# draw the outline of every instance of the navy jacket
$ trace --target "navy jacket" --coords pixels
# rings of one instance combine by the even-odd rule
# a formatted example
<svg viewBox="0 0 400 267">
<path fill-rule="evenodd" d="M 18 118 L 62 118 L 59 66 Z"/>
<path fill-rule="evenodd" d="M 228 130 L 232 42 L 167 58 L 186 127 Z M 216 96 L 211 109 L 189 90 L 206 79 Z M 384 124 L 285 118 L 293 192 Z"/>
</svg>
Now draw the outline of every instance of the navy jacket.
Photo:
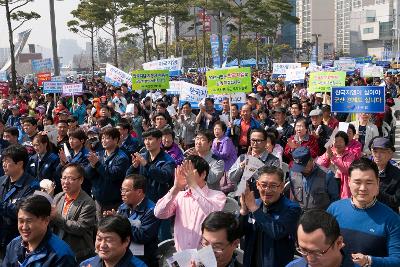
<svg viewBox="0 0 400 267">
<path fill-rule="evenodd" d="M 174 181 L 174 172 L 176 165 L 175 160 L 169 155 L 165 152 L 161 150 L 160 152 L 153 161 L 151 161 L 149 152 L 142 153 L 142 155 L 148 162 L 146 166 L 140 166 L 136 168 L 132 165 L 128 170 L 126 174 L 127 176 L 134 173 L 138 173 L 142 175 L 147 178 L 147 189 L 146 196 L 155 203 L 166 194 L 172 185 Z"/>
<path fill-rule="evenodd" d="M 154 209 L 155 205 L 152 201 L 145 197 L 142 201 L 136 208 L 132 210 L 126 203 L 122 204 L 118 209 L 118 214 L 128 218 L 131 223 L 132 235 L 132 239 L 131 241 L 137 244 L 144 244 L 144 256 L 136 256 L 140 259 L 144 261 L 147 265 L 152 266 L 158 266 L 157 252 L 158 246 L 158 229 L 160 224 L 160 220 L 154 216 Z M 140 224 L 135 223 L 136 220 L 140 221 Z M 139 225 L 141 226 L 134 226 Z"/>
<path fill-rule="evenodd" d="M 32 155 L 29 159 L 27 167 L 27 172 L 34 177 L 35 177 L 40 181 L 44 179 L 48 179 L 52 181 L 56 181 L 56 167 L 58 166 L 59 162 L 59 158 L 57 154 L 51 152 L 47 152 L 39 162 L 39 155 L 37 154 Z"/>
<path fill-rule="evenodd" d="M 88 178 L 87 168 L 89 165 L 88 157 L 89 151 L 87 148 L 83 147 L 78 153 L 74 154 L 74 152 L 70 150 L 71 158 L 67 160 L 70 163 L 79 163 L 84 169 L 85 167 L 85 177 L 82 186 L 81 186 L 84 191 L 89 195 L 91 195 L 91 189 L 92 185 L 90 180 Z M 62 167 L 60 163 L 56 168 L 56 175 L 59 181 L 60 177 L 61 179 L 61 174 L 63 166 Z"/>
<path fill-rule="evenodd" d="M 1 267 L 10 267 L 14 266 L 29 267 L 34 267 L 38 266 L 45 267 L 52 267 L 56 266 L 65 267 L 71 267 L 78 266 L 74 255 L 70 247 L 62 240 L 48 230 L 45 236 L 37 248 L 32 252 L 26 255 L 26 248 L 22 244 L 22 238 L 19 236 L 12 240 L 7 247 L 7 252 Z"/>
<path fill-rule="evenodd" d="M 88 173 L 88 178 L 91 179 L 92 185 L 92 193 L 97 201 L 103 206 L 108 205 L 117 205 L 121 203 L 120 189 L 127 170 L 129 167 L 131 161 L 121 149 L 117 148 L 109 157 L 105 157 L 105 150 L 98 152 L 99 160 L 96 164 L 94 169 L 90 164 L 86 168 L 86 173 Z"/>
<path fill-rule="evenodd" d="M 39 189 L 39 181 L 35 178 L 25 172 L 15 183 L 12 187 L 9 184 L 9 176 L 4 176 L 0 177 L 0 248 L 4 249 L 9 242 L 14 238 L 19 235 L 17 229 L 17 204 L 35 191 Z"/>
<path fill-rule="evenodd" d="M 400 200 L 400 170 L 397 166 L 393 166 L 389 161 L 384 171 L 379 173 L 380 183 L 379 190 L 379 194 L 377 197 L 377 199 L 391 208 L 397 213 L 399 212 Z"/>
<path fill-rule="evenodd" d="M 277 202 L 268 207 L 263 204 L 260 198 L 255 201 L 261 206 L 258 210 L 245 216 L 240 216 L 241 222 L 244 228 L 245 240 L 243 266 L 275 267 L 280 266 L 284 266 L 293 260 L 295 249 L 296 226 L 301 213 L 301 209 L 298 204 L 282 196 Z"/>
<path fill-rule="evenodd" d="M 356 267 L 360 266 L 354 263 L 353 262 L 350 256 L 343 253 L 345 252 L 341 251 L 343 256 L 342 261 L 340 267 Z M 286 267 L 309 267 L 308 263 L 307 262 L 303 256 L 302 258 L 296 259 L 289 263 Z"/>
<path fill-rule="evenodd" d="M 115 266 L 116 267 L 147 267 L 147 265 L 142 261 L 136 257 L 132 255 L 131 251 L 128 248 L 125 254 L 121 259 Z M 80 264 L 80 267 L 104 267 L 103 262 L 100 258 L 99 256 L 95 256 L 84 261 Z"/>
<path fill-rule="evenodd" d="M 120 147 L 127 155 L 130 158 L 132 154 L 138 152 L 139 150 L 139 143 L 138 139 L 133 137 L 129 134 L 128 136 L 121 145 Z"/>
</svg>

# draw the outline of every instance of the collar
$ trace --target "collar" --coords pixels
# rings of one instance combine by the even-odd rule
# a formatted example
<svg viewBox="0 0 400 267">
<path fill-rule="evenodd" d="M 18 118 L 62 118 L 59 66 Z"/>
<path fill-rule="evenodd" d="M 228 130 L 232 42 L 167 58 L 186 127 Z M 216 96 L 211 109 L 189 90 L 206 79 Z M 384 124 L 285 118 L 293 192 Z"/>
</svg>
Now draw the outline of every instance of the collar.
<svg viewBox="0 0 400 267">
<path fill-rule="evenodd" d="M 212 154 L 211 150 L 206 154 L 208 155 L 204 156 L 204 159 L 207 161 L 211 160 L 212 156 Z"/>
<path fill-rule="evenodd" d="M 65 194 L 65 202 L 71 201 L 75 201 L 78 197 L 81 191 L 80 189 L 78 192 L 72 195 Z"/>
<path fill-rule="evenodd" d="M 377 202 L 377 198 L 375 197 L 373 201 L 367 204 L 366 206 L 361 208 L 356 206 L 353 201 L 353 197 L 350 198 L 351 204 L 355 209 L 361 210 L 365 210 L 374 206 Z"/>
<path fill-rule="evenodd" d="M 42 252 L 46 249 L 46 246 L 48 241 L 51 237 L 52 233 L 48 227 L 46 233 L 36 249 L 33 251 L 28 252 L 28 244 L 21 239 L 21 247 L 23 251 L 24 254 L 29 255 L 34 254 L 38 254 Z M 26 257 L 27 256 L 23 257 L 26 258 Z"/>
<path fill-rule="evenodd" d="M 14 183 L 14 186 L 17 187 L 21 188 L 23 187 L 25 183 L 28 178 L 28 176 L 26 172 L 24 172 L 20 178 Z M 6 177 L 8 178 L 4 180 L 5 182 L 10 181 L 11 183 L 11 180 L 9 176 Z"/>
<path fill-rule="evenodd" d="M 277 211 L 281 210 L 281 205 L 282 207 L 283 199 L 285 198 L 282 194 L 279 199 L 276 202 L 272 203 L 269 205 L 268 206 L 264 204 L 260 198 L 260 202 L 262 203 L 263 210 L 265 213 L 273 211 Z"/>
<path fill-rule="evenodd" d="M 128 248 L 123 256 L 115 266 L 116 267 L 130 266 L 130 260 L 133 256 L 129 248 Z M 98 262 L 100 266 L 106 266 L 103 260 L 98 256 L 97 257 L 99 260 L 99 262 Z M 96 266 L 98 265 L 93 265 Z"/>
<path fill-rule="evenodd" d="M 269 155 L 269 153 L 265 150 L 263 153 L 262 152 L 258 158 L 264 162 L 266 161 Z"/>
</svg>

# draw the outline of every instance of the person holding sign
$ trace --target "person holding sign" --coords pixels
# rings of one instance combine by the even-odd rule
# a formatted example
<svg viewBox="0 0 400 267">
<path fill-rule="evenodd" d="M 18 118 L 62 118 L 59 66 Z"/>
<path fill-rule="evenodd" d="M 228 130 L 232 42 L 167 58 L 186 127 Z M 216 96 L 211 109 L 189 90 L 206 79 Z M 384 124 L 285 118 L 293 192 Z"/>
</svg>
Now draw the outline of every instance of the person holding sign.
<svg viewBox="0 0 400 267">
<path fill-rule="evenodd" d="M 220 120 L 218 112 L 215 110 L 214 105 L 214 99 L 210 98 L 206 98 L 204 103 L 206 104 L 204 106 L 200 104 L 199 103 L 200 111 L 196 118 L 196 123 L 199 124 L 201 130 L 212 130 L 215 122 L 219 120 Z"/>
<path fill-rule="evenodd" d="M 371 116 L 371 114 L 365 113 L 360 113 L 358 116 L 358 120 L 356 121 L 351 122 L 355 127 L 356 131 L 356 135 L 353 137 L 356 139 L 361 143 L 363 148 L 362 150 L 362 154 L 367 156 L 371 154 L 371 151 L 370 151 L 368 146 L 370 142 L 374 137 L 379 136 L 379 132 L 377 126 L 370 122 Z"/>
</svg>

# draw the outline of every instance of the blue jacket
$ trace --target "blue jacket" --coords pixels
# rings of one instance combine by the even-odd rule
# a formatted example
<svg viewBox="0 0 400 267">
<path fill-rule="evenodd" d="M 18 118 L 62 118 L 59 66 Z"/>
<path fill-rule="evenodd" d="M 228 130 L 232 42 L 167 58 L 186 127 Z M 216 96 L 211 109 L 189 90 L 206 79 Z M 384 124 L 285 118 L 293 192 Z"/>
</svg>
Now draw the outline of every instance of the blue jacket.
<svg viewBox="0 0 400 267">
<path fill-rule="evenodd" d="M 52 267 L 56 266 L 65 267 L 73 267 L 77 265 L 74 254 L 69 246 L 62 240 L 48 230 L 45 236 L 37 248 L 32 252 L 26 255 L 26 250 L 22 243 L 22 238 L 19 236 L 12 240 L 7 247 L 7 253 L 1 266 L 5 267 L 19 266 L 24 267 L 34 267 L 38 266 L 45 267 Z"/>
<path fill-rule="evenodd" d="M 84 122 L 86 114 L 86 105 L 84 104 L 80 105 L 79 104 L 75 110 L 74 111 L 72 107 L 70 110 L 71 114 L 76 117 L 78 122 L 78 125 L 82 125 Z"/>
<path fill-rule="evenodd" d="M 89 151 L 84 146 L 76 155 L 72 150 L 70 151 L 71 157 L 68 161 L 70 163 L 79 163 L 84 169 L 85 167 L 85 177 L 81 187 L 90 197 L 91 193 L 91 188 L 92 186 L 91 182 L 88 177 L 87 168 L 89 165 L 88 157 Z M 60 180 L 63 167 L 60 163 L 56 168 L 56 176 L 58 180 Z"/>
<path fill-rule="evenodd" d="M 132 235 L 132 239 L 131 241 L 137 244 L 144 244 L 144 256 L 136 256 L 150 266 L 157 266 L 158 262 L 157 256 L 158 242 L 158 229 L 160 224 L 160 220 L 155 217 L 154 212 L 155 203 L 151 201 L 146 196 L 139 205 L 133 210 L 125 203 L 120 206 L 118 210 L 118 214 L 128 218 L 131 222 Z M 140 227 L 135 226 L 135 221 L 140 220 Z"/>
<path fill-rule="evenodd" d="M 120 189 L 127 170 L 129 167 L 131 161 L 121 149 L 117 148 L 109 157 L 105 157 L 105 150 L 103 150 L 98 153 L 99 159 L 94 168 L 89 164 L 85 169 L 88 174 L 88 178 L 91 179 L 92 185 L 92 192 L 95 198 L 102 206 L 109 205 L 117 205 L 121 203 Z"/>
<path fill-rule="evenodd" d="M 159 154 L 155 158 L 152 162 L 151 160 L 149 152 L 142 153 L 142 155 L 148 162 L 146 166 L 140 166 L 136 168 L 132 165 L 128 170 L 126 174 L 127 176 L 134 173 L 138 173 L 142 175 L 147 178 L 147 189 L 146 196 L 155 203 L 166 194 L 172 185 L 174 181 L 174 171 L 176 166 L 175 161 L 172 157 L 165 152 L 161 150 Z"/>
<path fill-rule="evenodd" d="M 39 189 L 39 181 L 35 178 L 25 172 L 16 182 L 13 186 L 9 186 L 9 177 L 4 175 L 5 176 L 0 177 L 0 249 L 4 249 L 9 242 L 14 238 L 19 235 L 17 229 L 17 204 L 29 195 L 33 194 L 34 191 Z"/>
<path fill-rule="evenodd" d="M 226 135 L 232 137 L 232 140 L 236 147 L 237 146 L 239 145 L 239 138 L 241 134 L 241 125 L 242 119 L 235 119 L 233 123 L 233 136 L 232 133 L 231 128 L 228 128 L 226 132 Z M 250 145 L 250 134 L 251 130 L 261 128 L 261 126 L 259 122 L 252 117 L 251 116 L 250 123 L 250 128 L 247 134 L 248 145 Z"/>
<path fill-rule="evenodd" d="M 361 209 L 356 208 L 352 203 L 350 198 L 337 201 L 331 204 L 326 211 L 335 217 L 339 224 L 342 236 L 346 245 L 343 249 L 347 254 L 356 253 L 360 253 L 372 256 L 372 266 L 396 267 L 400 266 L 400 217 L 392 209 L 378 201 L 369 208 Z"/>
<path fill-rule="evenodd" d="M 359 267 L 359 265 L 355 264 L 352 260 L 350 256 L 345 254 L 342 250 L 342 257 L 343 255 L 342 261 L 340 267 Z M 302 258 L 296 259 L 289 263 L 286 267 L 309 267 L 308 263 L 307 262 L 303 256 Z"/>
<path fill-rule="evenodd" d="M 32 155 L 29 159 L 27 167 L 27 172 L 34 177 L 35 177 L 40 181 L 44 179 L 48 179 L 52 181 L 56 181 L 56 169 L 59 163 L 59 158 L 57 154 L 51 152 L 47 152 L 39 162 L 39 155 L 37 154 Z"/>
<path fill-rule="evenodd" d="M 128 136 L 121 145 L 120 147 L 127 155 L 130 159 L 132 154 L 138 152 L 140 147 L 138 139 L 133 137 L 132 137 L 129 133 Z"/>
<path fill-rule="evenodd" d="M 147 267 L 147 265 L 142 261 L 136 257 L 132 255 L 131 251 L 128 248 L 125 254 L 121 259 L 114 267 Z M 104 267 L 103 262 L 100 258 L 99 256 L 95 256 L 84 261 L 80 264 L 80 267 Z"/>
<path fill-rule="evenodd" d="M 21 128 L 20 116 L 14 117 L 16 116 L 11 115 L 10 117 L 9 115 L 7 122 L 6 121 L 6 126 L 11 126 L 9 127 L 13 126 L 18 128 L 21 129 L 22 127 Z"/>
<path fill-rule="evenodd" d="M 257 199 L 256 202 L 261 207 L 254 212 L 240 218 L 244 228 L 245 238 L 243 266 L 271 267 L 284 266 L 290 262 L 293 258 L 295 250 L 295 242 L 297 222 L 301 214 L 301 210 L 298 204 L 282 196 L 278 201 L 267 208 L 262 203 L 261 199 Z M 257 255 L 257 259 L 253 259 L 253 255 Z M 260 248 L 258 244 L 262 244 Z"/>
</svg>

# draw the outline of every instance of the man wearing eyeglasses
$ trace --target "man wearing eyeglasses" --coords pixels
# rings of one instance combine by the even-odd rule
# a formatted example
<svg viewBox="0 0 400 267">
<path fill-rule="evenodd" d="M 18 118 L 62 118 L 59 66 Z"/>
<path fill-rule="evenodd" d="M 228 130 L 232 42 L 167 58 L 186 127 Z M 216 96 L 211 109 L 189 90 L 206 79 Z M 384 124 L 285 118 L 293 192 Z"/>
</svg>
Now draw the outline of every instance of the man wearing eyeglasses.
<svg viewBox="0 0 400 267">
<path fill-rule="evenodd" d="M 54 206 L 51 213 L 51 219 L 54 226 L 54 233 L 60 238 L 70 245 L 76 256 L 78 263 L 94 255 L 94 246 L 93 242 L 94 236 L 94 232 L 96 228 L 96 208 L 95 203 L 91 197 L 81 188 L 84 179 L 85 171 L 83 167 L 78 163 L 69 163 L 62 170 L 61 184 L 63 192 L 57 194 L 54 198 Z"/>
<path fill-rule="evenodd" d="M 235 251 L 239 244 L 242 234 L 240 228 L 239 222 L 234 214 L 220 211 L 210 213 L 203 222 L 201 227 L 202 231 L 202 238 L 200 244 L 201 248 L 211 245 L 217 261 L 217 267 L 242 267 L 243 265 L 239 261 L 235 252 Z M 191 267 L 196 267 L 196 263 L 192 263 Z"/>
<path fill-rule="evenodd" d="M 241 206 L 240 213 L 240 219 L 243 226 L 245 238 L 243 266 L 248 266 L 271 267 L 284 266 L 290 262 L 293 258 L 295 250 L 295 246 L 294 242 L 295 238 L 296 224 L 301 214 L 301 210 L 298 204 L 290 200 L 283 195 L 284 185 L 284 173 L 280 168 L 274 167 L 264 167 L 259 172 L 260 174 L 256 183 L 260 198 L 255 200 L 254 192 L 247 186 L 245 193 L 241 195 L 240 202 Z"/>
<path fill-rule="evenodd" d="M 123 202 L 118 209 L 117 213 L 122 216 L 128 218 L 131 224 L 131 229 L 132 233 L 131 242 L 132 253 L 147 264 L 150 267 L 158 267 L 157 249 L 158 239 L 158 229 L 160 225 L 160 220 L 155 217 L 154 212 L 155 203 L 150 200 L 146 195 L 146 179 L 143 175 L 133 174 L 125 177 L 121 187 L 121 195 Z M 106 216 L 115 214 L 114 210 L 105 212 Z"/>
<path fill-rule="evenodd" d="M 312 210 L 303 214 L 299 221 L 297 229 L 297 240 L 296 251 L 304 257 L 294 260 L 285 267 L 306 267 L 310 266 L 315 267 L 353 267 L 358 266 L 353 263 L 349 255 L 346 255 L 342 249 L 345 245 L 343 238 L 340 233 L 339 224 L 333 216 L 322 210 Z"/>
</svg>

